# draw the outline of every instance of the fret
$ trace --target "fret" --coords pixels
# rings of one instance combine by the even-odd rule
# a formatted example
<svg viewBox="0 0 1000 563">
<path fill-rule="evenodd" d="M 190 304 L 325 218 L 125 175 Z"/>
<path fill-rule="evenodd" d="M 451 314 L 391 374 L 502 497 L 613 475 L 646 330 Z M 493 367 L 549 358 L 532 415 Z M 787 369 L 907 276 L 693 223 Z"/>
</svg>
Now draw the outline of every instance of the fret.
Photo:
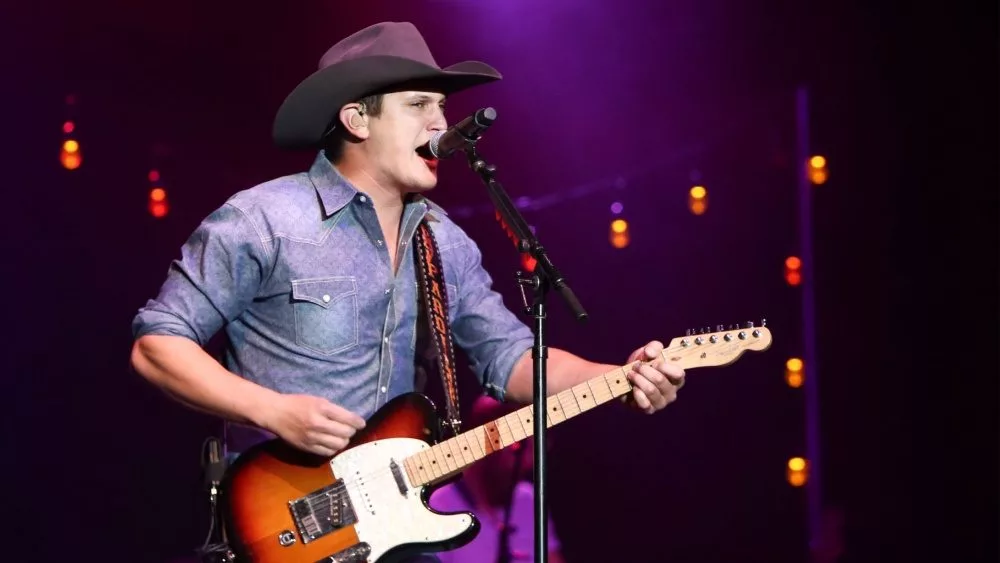
<svg viewBox="0 0 1000 563">
<path fill-rule="evenodd" d="M 628 379 L 625 367 L 618 369 L 605 375 L 604 379 L 608 385 L 613 397 L 618 397 L 627 393 L 631 390 L 631 385 Z"/>
<path fill-rule="evenodd" d="M 501 443 L 504 448 L 508 447 L 514 443 L 514 439 L 511 430 L 504 417 L 500 417 L 494 421 L 497 428 Z"/>
<path fill-rule="evenodd" d="M 591 379 L 587 383 L 597 403 L 602 404 L 614 398 L 613 394 L 607 380 L 608 374 Z"/>
<path fill-rule="evenodd" d="M 422 450 L 414 456 L 418 473 L 423 483 L 431 482 L 434 478 L 434 476 L 429 466 L 426 455 L 426 450 Z"/>
<path fill-rule="evenodd" d="M 517 412 L 507 414 L 503 417 L 505 420 L 515 441 L 520 441 L 526 438 L 527 436 L 521 423 Z"/>
<path fill-rule="evenodd" d="M 492 453 L 502 449 L 502 443 L 499 438 L 499 433 L 497 430 L 495 423 L 491 422 L 483 426 L 485 430 L 484 445 L 488 453 Z"/>
<path fill-rule="evenodd" d="M 597 405 L 592 392 L 589 387 L 589 383 L 585 382 L 570 388 L 581 412 L 585 412 Z"/>
<path fill-rule="evenodd" d="M 571 418 L 581 413 L 581 411 L 571 391 L 568 389 L 557 394 L 558 401 L 562 408 L 566 418 Z"/>
<path fill-rule="evenodd" d="M 439 446 L 433 446 L 427 451 L 431 460 L 431 466 L 437 478 L 447 475 L 449 471 Z"/>
<path fill-rule="evenodd" d="M 420 484 L 417 483 L 420 479 L 415 467 L 415 462 L 413 456 L 406 458 L 403 462 L 403 467 L 407 477 L 407 480 L 412 484 Z"/>
<path fill-rule="evenodd" d="M 441 443 L 440 445 L 444 453 L 445 461 L 448 466 L 449 472 L 457 471 L 460 467 L 459 459 L 455 456 L 455 441 L 453 437 Z"/>
<path fill-rule="evenodd" d="M 529 405 L 517 411 L 522 415 L 518 417 L 526 431 L 526 436 L 533 436 L 534 430 L 534 405 Z"/>
<path fill-rule="evenodd" d="M 557 395 L 556 398 L 550 397 L 547 403 L 547 413 L 549 416 L 550 422 L 548 426 L 553 426 L 564 421 L 566 417 L 565 416 L 561 406 L 558 401 Z"/>
<path fill-rule="evenodd" d="M 477 459 L 469 444 L 466 433 L 461 433 L 455 438 L 461 450 L 463 465 L 467 466 L 473 464 Z"/>
<path fill-rule="evenodd" d="M 429 482 L 437 479 L 443 474 L 437 466 L 433 454 L 433 448 L 428 448 L 428 449 L 421 451 L 419 455 L 422 456 L 423 465 L 427 474 L 430 477 Z"/>
<path fill-rule="evenodd" d="M 464 433 L 467 437 L 467 440 L 477 460 L 484 458 L 487 454 L 482 445 L 482 427 L 476 427 Z"/>
<path fill-rule="evenodd" d="M 520 429 L 520 436 L 521 434 L 525 439 L 533 434 L 533 426 L 530 422 L 531 416 L 529 407 L 523 407 L 512 413 L 508 416 L 515 416 L 518 422 L 518 425 Z"/>
</svg>

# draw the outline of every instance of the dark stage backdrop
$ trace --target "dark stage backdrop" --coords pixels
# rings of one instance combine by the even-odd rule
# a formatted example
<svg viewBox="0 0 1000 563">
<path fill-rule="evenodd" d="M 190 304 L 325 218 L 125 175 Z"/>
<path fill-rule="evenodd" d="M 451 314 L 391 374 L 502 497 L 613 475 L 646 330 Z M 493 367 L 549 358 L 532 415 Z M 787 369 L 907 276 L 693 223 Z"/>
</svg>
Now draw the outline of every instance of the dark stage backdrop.
<svg viewBox="0 0 1000 563">
<path fill-rule="evenodd" d="M 995 391 L 978 385 L 996 372 L 996 209 L 995 94 L 967 57 L 980 48 L 969 30 L 956 43 L 926 39 L 964 27 L 939 13 L 899 12 L 888 6 L 710 0 L 643 5 L 630 3 L 432 1 L 352 4 L 312 1 L 280 6 L 184 1 L 153 5 L 106 2 L 8 5 L 2 39 L 10 69 L 2 92 L 9 125 L 18 132 L 4 141 L 6 344 L 2 385 L 8 561 L 48 561 L 75 559 L 160 563 L 192 553 L 208 532 L 207 499 L 200 472 L 202 442 L 221 431 L 217 421 L 178 407 L 128 370 L 132 316 L 155 291 L 189 231 L 233 192 L 307 166 L 313 155 L 280 153 L 269 145 L 270 120 L 283 97 L 337 38 L 378 20 L 412 20 L 423 30 L 442 65 L 470 57 L 492 62 L 506 80 L 450 101 L 451 122 L 491 104 L 501 117 L 482 144 L 511 195 L 533 201 L 523 212 L 591 315 L 588 325 L 575 325 L 555 295 L 550 299 L 550 343 L 613 364 L 650 339 L 669 340 L 689 328 L 767 319 L 775 346 L 724 368 L 693 371 L 679 401 L 653 418 L 610 405 L 551 431 L 550 507 L 569 561 L 807 562 L 806 492 L 785 482 L 786 460 L 805 453 L 804 392 L 784 384 L 784 361 L 803 352 L 799 293 L 782 279 L 784 257 L 797 253 L 794 89 L 806 84 L 812 96 L 812 145 L 830 162 L 831 178 L 815 190 L 816 280 L 822 409 L 824 494 L 830 508 L 845 515 L 843 562 L 910 560 L 921 554 L 954 561 L 987 561 L 995 505 Z M 485 189 L 463 163 L 447 162 L 434 196 L 480 245 L 496 288 L 516 311 L 518 257 L 490 213 Z M 60 126 L 70 116 L 76 124 L 84 165 L 70 172 L 59 167 Z M 146 212 L 150 168 L 160 170 L 172 208 L 158 220 Z M 620 202 L 632 236 L 628 248 L 614 249 L 607 240 L 613 202 Z M 942 97 L 929 94 L 930 56 L 947 48 L 957 54 L 941 79 Z M 687 207 L 688 190 L 698 183 L 708 188 L 708 212 L 695 216 Z M 955 167 L 923 139 L 948 139 Z M 475 382 L 466 375 L 463 397 L 470 404 Z M 975 258 L 959 260 L 958 251 L 981 246 Z"/>
</svg>

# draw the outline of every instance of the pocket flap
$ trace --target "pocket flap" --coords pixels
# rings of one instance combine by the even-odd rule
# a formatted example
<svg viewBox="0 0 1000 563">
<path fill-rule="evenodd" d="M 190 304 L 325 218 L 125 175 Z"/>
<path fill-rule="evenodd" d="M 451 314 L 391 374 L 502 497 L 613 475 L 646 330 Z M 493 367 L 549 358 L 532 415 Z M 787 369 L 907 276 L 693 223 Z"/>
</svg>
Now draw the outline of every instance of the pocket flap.
<svg viewBox="0 0 1000 563">
<path fill-rule="evenodd" d="M 357 294 L 356 281 L 353 276 L 339 276 L 337 277 L 297 280 L 292 280 L 292 300 L 312 302 L 322 307 L 327 308 L 341 298 Z"/>
</svg>

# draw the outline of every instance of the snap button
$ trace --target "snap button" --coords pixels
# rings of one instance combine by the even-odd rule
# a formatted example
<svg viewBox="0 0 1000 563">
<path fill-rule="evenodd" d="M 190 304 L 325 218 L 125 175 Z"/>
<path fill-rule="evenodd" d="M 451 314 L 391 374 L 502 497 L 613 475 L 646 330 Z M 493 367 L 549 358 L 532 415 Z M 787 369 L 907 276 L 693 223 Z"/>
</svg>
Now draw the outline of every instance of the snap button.
<svg viewBox="0 0 1000 563">
<path fill-rule="evenodd" d="M 323 301 L 328 303 L 331 299 L 330 295 L 326 294 L 325 293 L 322 297 L 322 299 Z"/>
<path fill-rule="evenodd" d="M 359 201 L 363 203 L 365 203 L 367 200 L 366 196 L 363 196 L 363 195 L 359 197 Z"/>
</svg>

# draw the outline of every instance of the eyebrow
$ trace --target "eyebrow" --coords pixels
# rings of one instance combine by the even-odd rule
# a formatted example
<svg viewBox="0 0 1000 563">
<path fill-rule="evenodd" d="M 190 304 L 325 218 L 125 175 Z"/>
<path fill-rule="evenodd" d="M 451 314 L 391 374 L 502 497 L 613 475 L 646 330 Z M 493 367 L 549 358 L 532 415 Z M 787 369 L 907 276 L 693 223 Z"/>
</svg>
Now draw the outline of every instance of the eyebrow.
<svg viewBox="0 0 1000 563">
<path fill-rule="evenodd" d="M 409 99 L 409 101 L 420 101 L 433 102 L 435 101 L 435 97 L 428 94 L 413 94 Z M 442 97 L 439 101 L 439 103 L 443 103 L 447 101 L 447 97 Z"/>
</svg>

